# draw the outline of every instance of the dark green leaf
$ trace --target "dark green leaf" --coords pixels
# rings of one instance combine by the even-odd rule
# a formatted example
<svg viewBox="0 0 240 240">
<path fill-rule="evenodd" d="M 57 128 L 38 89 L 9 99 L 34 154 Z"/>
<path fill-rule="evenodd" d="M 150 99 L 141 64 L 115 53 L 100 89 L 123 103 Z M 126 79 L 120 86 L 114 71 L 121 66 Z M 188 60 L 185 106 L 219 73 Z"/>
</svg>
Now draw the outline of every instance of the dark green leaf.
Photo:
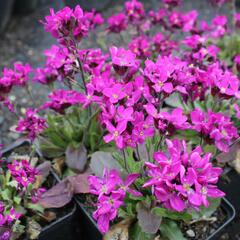
<svg viewBox="0 0 240 240">
<path fill-rule="evenodd" d="M 173 222 L 175 221 L 165 219 L 162 223 L 160 227 L 161 235 L 161 236 L 165 237 L 170 240 L 184 240 L 186 239 L 183 235 L 176 222 Z"/>
</svg>

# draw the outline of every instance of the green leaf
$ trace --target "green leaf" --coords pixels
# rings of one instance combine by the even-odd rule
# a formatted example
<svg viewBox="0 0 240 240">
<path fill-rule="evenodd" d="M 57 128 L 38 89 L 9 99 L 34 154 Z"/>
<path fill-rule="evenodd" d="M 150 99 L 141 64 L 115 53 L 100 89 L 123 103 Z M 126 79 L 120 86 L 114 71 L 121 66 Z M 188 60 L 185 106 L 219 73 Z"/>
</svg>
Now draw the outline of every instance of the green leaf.
<svg viewBox="0 0 240 240">
<path fill-rule="evenodd" d="M 134 240 L 153 240 L 155 238 L 155 234 L 149 234 L 142 232 L 141 228 L 138 223 L 138 222 L 136 223 L 130 227 L 129 232 L 129 239 Z"/>
<path fill-rule="evenodd" d="M 37 211 L 43 213 L 44 212 L 44 208 L 41 206 L 37 204 L 29 203 L 28 203 L 26 207 L 29 209 L 31 209 L 35 211 Z"/>
<path fill-rule="evenodd" d="M 212 199 L 208 199 L 209 203 L 209 207 L 208 208 L 204 207 L 202 207 L 201 206 L 200 211 L 196 212 L 198 211 L 193 212 L 192 215 L 194 219 L 207 218 L 211 217 L 212 215 L 217 209 L 220 206 L 221 200 L 220 198 L 210 198 Z"/>
<path fill-rule="evenodd" d="M 1 195 L 3 199 L 3 200 L 8 201 L 12 200 L 11 199 L 11 194 L 12 196 L 10 189 L 6 188 L 5 190 L 1 191 Z"/>
<path fill-rule="evenodd" d="M 152 212 L 157 215 L 163 217 L 168 218 L 174 220 L 179 220 L 188 221 L 192 219 L 192 215 L 188 214 L 190 213 L 184 212 L 176 212 L 170 211 L 164 208 L 156 207 L 152 209 Z"/>
<path fill-rule="evenodd" d="M 9 186 L 15 188 L 19 187 L 18 186 L 18 182 L 14 180 L 9 182 L 8 181 L 7 186 Z"/>
<path fill-rule="evenodd" d="M 21 198 L 17 196 L 15 196 L 13 200 L 15 204 L 16 203 L 18 206 L 21 202 L 22 198 Z"/>
<path fill-rule="evenodd" d="M 160 226 L 161 236 L 162 236 L 170 240 L 184 240 L 186 239 L 183 235 L 176 222 L 172 221 L 173 220 L 164 219 L 164 220 Z"/>
</svg>

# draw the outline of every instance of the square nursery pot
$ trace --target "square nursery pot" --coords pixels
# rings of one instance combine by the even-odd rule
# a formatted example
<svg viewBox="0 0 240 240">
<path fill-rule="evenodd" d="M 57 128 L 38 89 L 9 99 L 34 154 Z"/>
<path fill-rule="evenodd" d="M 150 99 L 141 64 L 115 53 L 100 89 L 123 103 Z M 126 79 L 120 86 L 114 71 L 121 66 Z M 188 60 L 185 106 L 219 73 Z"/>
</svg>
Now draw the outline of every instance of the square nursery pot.
<svg viewBox="0 0 240 240">
<path fill-rule="evenodd" d="M 83 236 L 82 240 L 102 240 L 103 236 L 99 230 L 96 223 L 84 206 L 81 202 L 79 197 L 77 195 L 75 198 L 76 200 L 79 213 L 79 217 L 81 220 L 83 228 Z M 221 234 L 227 230 L 227 226 L 231 223 L 235 216 L 235 209 L 231 203 L 225 198 L 223 198 L 221 202 L 220 208 L 225 213 L 226 217 L 225 221 L 213 232 L 205 239 L 208 240 L 220 240 L 219 236 L 221 236 Z M 133 240 L 135 239 L 131 239 L 129 240 Z M 235 237 L 234 240 L 236 240 Z M 238 227 L 240 226 L 239 224 Z"/>
<path fill-rule="evenodd" d="M 74 240 L 79 239 L 77 240 L 82 240 L 81 235 L 82 235 L 81 226 L 78 220 L 78 216 L 79 212 L 74 201 L 73 201 L 64 207 L 59 209 L 52 209 L 56 214 L 57 215 L 57 219 L 44 227 L 43 227 L 41 232 L 38 238 L 40 240 Z M 28 145 L 29 145 L 29 141 L 25 139 L 19 139 L 19 140 L 15 142 L 6 148 L 2 151 L 1 151 L 3 156 L 9 155 L 12 152 L 16 149 L 23 146 Z M 50 173 L 50 177 L 54 179 L 54 182 L 59 182 L 59 180 L 55 173 L 53 171 Z M 25 237 L 24 237 L 20 239 L 26 240 L 29 238 Z"/>
<path fill-rule="evenodd" d="M 235 171 L 234 169 L 230 168 L 229 168 L 225 175 L 226 177 L 221 179 L 219 186 L 221 190 L 223 190 L 226 194 L 229 200 L 232 204 L 236 211 L 236 214 L 234 219 L 233 220 L 227 227 L 222 234 L 222 239 L 232 240 L 236 240 L 240 239 L 240 186 L 239 188 L 240 180 L 240 174 Z"/>
</svg>

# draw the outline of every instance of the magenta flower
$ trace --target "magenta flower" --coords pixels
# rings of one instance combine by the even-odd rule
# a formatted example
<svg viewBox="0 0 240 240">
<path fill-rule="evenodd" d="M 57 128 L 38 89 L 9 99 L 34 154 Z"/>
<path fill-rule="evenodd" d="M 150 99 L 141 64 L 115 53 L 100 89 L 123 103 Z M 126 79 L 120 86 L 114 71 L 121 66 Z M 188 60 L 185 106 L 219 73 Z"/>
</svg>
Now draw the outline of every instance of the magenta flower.
<svg viewBox="0 0 240 240">
<path fill-rule="evenodd" d="M 206 154 L 202 156 L 202 151 L 200 147 L 195 148 L 191 153 L 187 153 L 185 142 L 181 142 L 178 140 L 171 141 L 167 139 L 168 153 L 160 152 L 154 153 L 154 159 L 157 163 L 146 162 L 145 165 L 147 169 L 147 173 L 150 178 L 143 186 L 145 188 L 151 186 L 153 193 L 156 197 L 166 208 L 180 212 L 190 207 L 196 209 L 202 205 L 208 206 L 208 202 L 207 197 L 214 198 L 224 197 L 224 193 L 217 189 L 216 184 L 221 173 L 221 168 L 214 168 L 210 162 L 211 154 Z"/>
<path fill-rule="evenodd" d="M 108 31 L 114 33 L 121 33 L 119 32 L 123 31 L 127 29 L 127 20 L 125 14 L 121 13 L 118 14 L 114 15 L 112 15 L 112 16 L 108 18 Z"/>
<path fill-rule="evenodd" d="M 110 122 L 106 123 L 107 130 L 110 132 L 108 134 L 104 136 L 104 140 L 107 144 L 108 143 L 114 140 L 116 144 L 117 147 L 121 149 L 124 147 L 124 143 L 122 134 L 126 129 L 127 123 L 126 121 L 122 121 L 117 124 L 117 127 L 114 127 Z"/>
<path fill-rule="evenodd" d="M 230 144 L 232 143 L 232 141 L 238 137 L 238 134 L 237 129 L 231 121 L 229 117 L 225 116 L 220 113 L 214 113 L 210 111 L 207 113 L 205 113 L 198 109 L 197 109 L 191 112 L 191 114 L 192 128 L 199 132 L 206 140 L 207 141 L 211 143 L 211 141 L 215 144 L 218 149 L 222 151 L 227 152 Z"/>
<path fill-rule="evenodd" d="M 14 81 L 15 85 L 20 86 L 25 86 L 29 80 L 29 75 L 32 70 L 29 64 L 24 65 L 20 63 L 14 63 L 14 68 L 13 83 Z"/>
<path fill-rule="evenodd" d="M 175 7 L 180 5 L 182 1 L 180 0 L 163 0 L 164 3 L 170 6 Z"/>
<path fill-rule="evenodd" d="M 79 5 L 77 5 L 74 10 L 68 7 L 64 7 L 64 8 L 55 13 L 53 9 L 50 9 L 50 15 L 45 17 L 45 22 L 43 22 L 46 31 L 51 33 L 53 37 L 58 39 L 60 43 L 64 44 L 65 45 L 69 43 L 65 41 L 67 41 L 67 37 L 74 38 L 74 40 L 80 41 L 80 40 L 88 34 L 89 29 L 91 26 L 91 20 L 93 19 L 89 19 L 89 16 L 86 12 L 86 16 L 83 11 Z"/>
<path fill-rule="evenodd" d="M 20 218 L 22 214 L 16 212 L 14 208 L 12 207 L 10 210 L 9 215 L 8 213 L 5 217 L 6 221 L 9 225 L 13 223 L 14 222 L 15 222 Z"/>
<path fill-rule="evenodd" d="M 145 15 L 144 7 L 142 3 L 136 0 L 133 0 L 125 2 L 125 10 L 126 14 L 128 17 L 129 21 L 133 22 L 141 20 Z"/>
<path fill-rule="evenodd" d="M 34 81 L 35 81 L 44 85 L 46 84 L 50 84 L 57 80 L 59 80 L 62 78 L 59 75 L 58 71 L 55 69 L 50 67 L 46 67 L 44 68 L 37 68 L 35 71 Z"/>
<path fill-rule="evenodd" d="M 21 132 L 25 133 L 24 132 L 28 133 L 28 137 L 32 140 L 33 140 L 47 128 L 46 120 L 43 118 L 37 115 L 37 110 L 27 109 L 25 118 L 21 118 L 18 122 L 18 124 L 16 128 L 17 131 Z"/>
<path fill-rule="evenodd" d="M 51 93 L 48 97 L 49 97 L 51 101 L 47 102 L 41 107 L 42 109 L 49 108 L 53 109 L 53 110 L 62 114 L 63 114 L 65 109 L 73 105 L 75 105 L 81 103 L 83 100 L 82 94 L 76 91 L 72 90 L 65 90 L 59 89 L 61 90 L 56 90 L 52 92 Z"/>
<path fill-rule="evenodd" d="M 160 65 L 160 61 L 157 61 L 157 63 L 155 63 L 150 60 L 146 60 L 145 63 L 144 75 L 154 84 L 153 87 L 156 92 L 164 92 L 169 93 L 173 92 L 173 86 L 171 82 L 168 82 L 168 80 L 172 73 L 174 69 L 167 69 L 168 65 L 162 66 L 162 62 Z M 164 71 L 162 68 L 162 67 L 166 68 Z"/>
<path fill-rule="evenodd" d="M 134 173 L 127 176 L 125 181 L 122 180 L 117 170 L 110 170 L 104 169 L 103 179 L 95 176 L 90 176 L 88 177 L 90 189 L 91 193 L 98 196 L 97 209 L 93 214 L 93 218 L 98 221 L 97 222 L 99 228 L 102 233 L 106 233 L 109 229 L 109 225 L 110 221 L 114 220 L 117 216 L 118 209 L 124 204 L 124 199 L 127 192 L 135 196 L 142 196 L 141 193 L 129 187 L 131 186 L 140 175 Z"/>
<path fill-rule="evenodd" d="M 97 222 L 99 229 L 102 233 L 104 233 L 108 232 L 109 228 L 109 222 L 113 220 L 117 217 L 118 210 L 123 204 L 122 196 L 120 193 L 116 192 L 117 193 L 113 193 L 109 196 L 104 196 L 106 195 L 101 196 L 98 200 L 97 207 L 98 207 L 96 211 L 93 214 L 93 218 L 98 221 Z"/>
<path fill-rule="evenodd" d="M 212 21 L 212 25 L 214 25 L 214 29 L 212 33 L 211 32 L 212 37 L 217 38 L 224 36 L 225 32 L 226 34 L 227 21 L 227 17 L 223 15 L 221 16 L 222 15 L 217 15 Z"/>
<path fill-rule="evenodd" d="M 240 29 L 240 13 L 237 13 L 234 15 L 235 25 L 238 29 L 239 27 Z"/>
<path fill-rule="evenodd" d="M 108 55 L 102 53 L 101 49 L 84 49 L 78 51 L 80 58 L 81 62 L 83 63 L 83 67 L 85 71 L 89 72 L 91 75 L 93 69 L 99 66 L 100 65 L 104 64 L 106 59 L 107 59 Z"/>
<path fill-rule="evenodd" d="M 113 66 L 115 70 L 119 75 L 123 75 L 127 71 L 129 67 L 138 67 L 139 63 L 136 59 L 136 55 L 132 52 L 130 50 L 126 50 L 123 48 L 118 48 L 114 46 L 110 48 L 110 52 L 112 60 Z"/>
<path fill-rule="evenodd" d="M 116 187 L 122 183 L 122 181 L 119 175 L 119 174 L 116 170 L 112 170 L 108 171 L 107 169 L 104 169 L 103 177 L 101 178 L 100 178 L 96 176 L 89 176 L 88 179 L 89 184 L 90 188 L 90 192 L 95 195 L 97 195 L 100 197 L 103 195 L 109 195 L 112 191 L 116 189 Z"/>
<path fill-rule="evenodd" d="M 123 90 L 123 86 L 120 84 L 115 84 L 114 86 L 110 88 L 106 88 L 103 90 L 103 94 L 107 97 L 108 97 L 110 102 L 112 103 L 116 103 L 118 102 L 125 97 L 125 94 Z"/>
<path fill-rule="evenodd" d="M 149 41 L 144 35 L 133 39 L 129 44 L 129 49 L 138 57 L 142 59 L 144 59 L 148 57 L 150 57 L 151 52 L 150 43 L 149 45 Z"/>
<path fill-rule="evenodd" d="M 159 115 L 159 124 L 158 122 L 161 131 L 163 131 L 163 130 L 168 132 L 168 134 L 172 134 L 175 130 L 184 130 L 190 128 L 190 126 L 188 122 L 187 123 L 188 118 L 184 115 L 183 114 L 183 110 L 180 108 L 176 108 L 174 109 L 173 109 L 172 113 L 165 112 L 161 112 Z M 166 128 L 162 129 L 162 126 L 166 126 Z"/>
<path fill-rule="evenodd" d="M 27 185 L 34 183 L 38 174 L 37 170 L 29 165 L 29 164 L 26 160 L 22 160 L 20 161 L 14 160 L 12 164 L 8 164 L 8 168 L 10 171 L 11 175 L 18 183 L 18 187 L 21 189 L 25 189 L 29 186 Z"/>
</svg>

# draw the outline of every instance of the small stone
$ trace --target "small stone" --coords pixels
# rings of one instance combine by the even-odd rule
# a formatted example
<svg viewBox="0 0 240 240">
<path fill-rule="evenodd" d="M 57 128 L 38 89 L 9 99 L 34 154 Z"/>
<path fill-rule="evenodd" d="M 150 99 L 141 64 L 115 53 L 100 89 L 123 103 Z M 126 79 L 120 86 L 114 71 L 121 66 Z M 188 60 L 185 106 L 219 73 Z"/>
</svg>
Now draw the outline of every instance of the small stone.
<svg viewBox="0 0 240 240">
<path fill-rule="evenodd" d="M 195 232 L 191 229 L 190 229 L 186 231 L 186 234 L 190 237 L 192 238 L 195 237 Z"/>
</svg>

